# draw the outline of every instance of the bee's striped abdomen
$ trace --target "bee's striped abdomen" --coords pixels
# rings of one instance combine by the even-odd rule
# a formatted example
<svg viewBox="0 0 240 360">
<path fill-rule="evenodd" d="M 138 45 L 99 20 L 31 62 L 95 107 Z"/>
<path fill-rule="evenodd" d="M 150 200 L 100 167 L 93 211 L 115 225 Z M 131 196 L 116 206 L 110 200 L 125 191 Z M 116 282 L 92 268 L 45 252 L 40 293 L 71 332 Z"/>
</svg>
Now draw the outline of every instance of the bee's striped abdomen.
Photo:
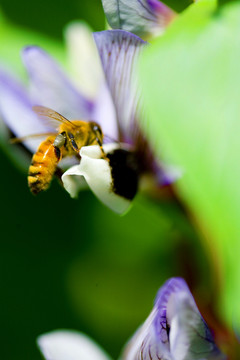
<svg viewBox="0 0 240 360">
<path fill-rule="evenodd" d="M 57 153 L 53 144 L 55 137 L 50 135 L 46 140 L 41 143 L 37 151 L 33 156 L 31 166 L 29 167 L 28 180 L 28 184 L 30 189 L 33 194 L 37 194 L 42 191 L 46 190 L 49 186 L 56 170 L 57 165 L 60 159 Z"/>
</svg>

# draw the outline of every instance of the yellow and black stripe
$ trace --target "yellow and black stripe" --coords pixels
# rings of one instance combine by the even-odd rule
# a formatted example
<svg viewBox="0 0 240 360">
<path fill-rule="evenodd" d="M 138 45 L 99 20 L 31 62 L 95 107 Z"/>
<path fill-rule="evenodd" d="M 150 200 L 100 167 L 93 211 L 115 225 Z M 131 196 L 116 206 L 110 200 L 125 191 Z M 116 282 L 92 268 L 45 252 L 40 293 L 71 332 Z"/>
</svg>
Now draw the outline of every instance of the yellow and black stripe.
<svg viewBox="0 0 240 360">
<path fill-rule="evenodd" d="M 54 142 L 55 136 L 49 136 L 46 140 L 41 143 L 37 151 L 33 156 L 31 166 L 29 167 L 28 180 L 28 184 L 30 189 L 33 194 L 37 194 L 42 191 L 48 189 L 52 179 L 57 167 L 57 165 L 61 158 L 61 154 L 60 150 L 55 148 L 53 144 Z"/>
</svg>

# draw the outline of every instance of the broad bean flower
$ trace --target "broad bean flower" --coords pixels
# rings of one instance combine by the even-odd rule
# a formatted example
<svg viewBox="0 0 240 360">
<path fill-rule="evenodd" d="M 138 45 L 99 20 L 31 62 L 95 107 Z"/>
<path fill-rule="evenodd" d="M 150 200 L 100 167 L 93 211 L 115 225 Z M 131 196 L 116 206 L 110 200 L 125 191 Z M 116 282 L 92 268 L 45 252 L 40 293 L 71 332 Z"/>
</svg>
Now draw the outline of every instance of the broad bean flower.
<svg viewBox="0 0 240 360">
<path fill-rule="evenodd" d="M 121 213 L 125 212 L 129 206 L 144 178 L 151 178 L 155 187 L 167 185 L 173 181 L 178 174 L 155 157 L 140 128 L 137 120 L 142 116 L 146 116 L 141 104 L 141 95 L 135 72 L 136 63 L 140 54 L 147 43 L 133 33 L 121 29 L 104 31 L 93 34 L 98 54 L 101 61 L 102 69 L 94 96 L 85 95 L 77 88 L 76 83 L 72 82 L 50 56 L 41 49 L 35 46 L 29 46 L 23 50 L 23 61 L 28 73 L 30 82 L 28 91 L 14 79 L 5 72 L 0 71 L 0 112 L 4 120 L 16 137 L 24 137 L 29 134 L 45 134 L 53 131 L 52 125 L 47 125 L 39 119 L 32 109 L 33 105 L 40 105 L 48 107 L 58 112 L 69 119 L 93 120 L 101 125 L 107 143 L 102 146 L 106 157 L 102 157 L 102 152 L 99 146 L 85 146 L 80 149 L 80 164 L 63 162 L 59 164 L 64 170 L 68 169 L 62 176 L 63 185 L 72 197 L 76 197 L 80 189 L 87 183 L 98 198 L 106 205 L 116 212 Z M 173 12 L 158 1 L 135 1 L 121 1 L 117 7 L 115 2 L 102 1 L 110 24 L 118 26 L 115 20 L 117 14 L 120 27 L 130 29 L 137 33 L 147 33 L 157 28 L 162 31 L 173 16 Z M 24 143 L 34 154 L 40 141 L 35 138 L 31 139 L 25 139 Z M 135 14 L 135 19 L 141 26 L 137 29 L 127 25 L 132 17 L 132 10 Z M 81 43 L 76 46 L 78 52 L 80 65 L 81 51 Z M 71 39 L 77 40 L 72 31 Z M 92 72 L 93 67 L 87 71 Z"/>
<path fill-rule="evenodd" d="M 186 283 L 182 278 L 170 278 L 160 289 L 157 295 L 153 309 L 148 318 L 125 346 L 120 357 L 123 360 L 222 360 L 226 359 L 214 342 L 213 336 L 201 315 Z M 99 347 L 91 340 L 83 334 L 71 331 L 56 331 L 40 336 L 37 341 L 39 347 L 46 360 L 107 360 L 111 358 Z"/>
</svg>

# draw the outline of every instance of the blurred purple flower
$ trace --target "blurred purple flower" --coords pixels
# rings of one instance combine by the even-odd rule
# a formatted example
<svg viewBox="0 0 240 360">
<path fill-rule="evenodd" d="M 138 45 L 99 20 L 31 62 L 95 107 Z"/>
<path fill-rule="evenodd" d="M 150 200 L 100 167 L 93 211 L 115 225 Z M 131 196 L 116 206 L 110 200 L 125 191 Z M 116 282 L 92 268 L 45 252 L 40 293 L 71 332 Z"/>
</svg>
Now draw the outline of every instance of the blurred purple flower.
<svg viewBox="0 0 240 360">
<path fill-rule="evenodd" d="M 123 360 L 222 360 L 226 359 L 225 355 L 220 352 L 206 323 L 200 313 L 185 281 L 180 278 L 172 278 L 165 283 L 160 289 L 157 295 L 153 309 L 148 318 L 135 334 L 125 347 L 120 358 Z M 106 360 L 111 359 L 95 343 L 84 335 L 76 332 L 62 330 L 40 336 L 37 341 L 39 347 L 46 360 Z"/>
</svg>

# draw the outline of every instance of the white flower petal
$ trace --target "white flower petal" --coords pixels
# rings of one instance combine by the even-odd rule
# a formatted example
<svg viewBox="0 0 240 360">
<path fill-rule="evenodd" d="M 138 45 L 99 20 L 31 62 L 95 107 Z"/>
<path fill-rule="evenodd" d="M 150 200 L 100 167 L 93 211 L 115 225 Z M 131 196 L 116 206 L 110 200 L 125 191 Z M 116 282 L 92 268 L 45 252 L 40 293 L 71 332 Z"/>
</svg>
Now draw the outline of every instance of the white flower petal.
<svg viewBox="0 0 240 360">
<path fill-rule="evenodd" d="M 112 170 L 110 166 L 110 162 L 106 159 L 102 159 L 102 153 L 100 147 L 96 145 L 97 146 L 90 146 L 82 147 L 80 151 L 81 159 L 80 164 L 71 168 L 63 174 L 62 179 L 64 186 L 71 196 L 76 196 L 76 186 L 73 186 L 73 181 L 68 177 L 75 176 L 83 176 L 93 192 L 104 204 L 117 213 L 122 214 L 131 206 L 131 199 L 118 195 L 113 188 L 113 183 Z M 103 146 L 105 154 L 109 154 L 119 148 L 119 144 L 107 144 Z"/>
<path fill-rule="evenodd" d="M 67 48 L 69 56 L 70 69 L 72 69 L 72 73 L 74 81 L 76 85 L 81 91 L 83 93 L 91 98 L 95 98 L 99 90 L 100 85 L 102 82 L 104 77 L 101 65 L 93 38 L 91 29 L 86 23 L 82 22 L 74 22 L 66 27 L 65 35 Z"/>
<path fill-rule="evenodd" d="M 98 345 L 85 335 L 77 332 L 60 330 L 61 331 L 55 331 L 41 336 L 37 338 L 37 343 L 42 353 L 46 360 L 111 360 L 108 356 Z"/>
<path fill-rule="evenodd" d="M 76 198 L 81 190 L 85 190 L 88 187 L 85 179 L 79 171 L 79 165 L 75 165 L 71 167 L 62 175 L 62 179 L 64 187 L 65 188 L 72 198 Z"/>
</svg>

